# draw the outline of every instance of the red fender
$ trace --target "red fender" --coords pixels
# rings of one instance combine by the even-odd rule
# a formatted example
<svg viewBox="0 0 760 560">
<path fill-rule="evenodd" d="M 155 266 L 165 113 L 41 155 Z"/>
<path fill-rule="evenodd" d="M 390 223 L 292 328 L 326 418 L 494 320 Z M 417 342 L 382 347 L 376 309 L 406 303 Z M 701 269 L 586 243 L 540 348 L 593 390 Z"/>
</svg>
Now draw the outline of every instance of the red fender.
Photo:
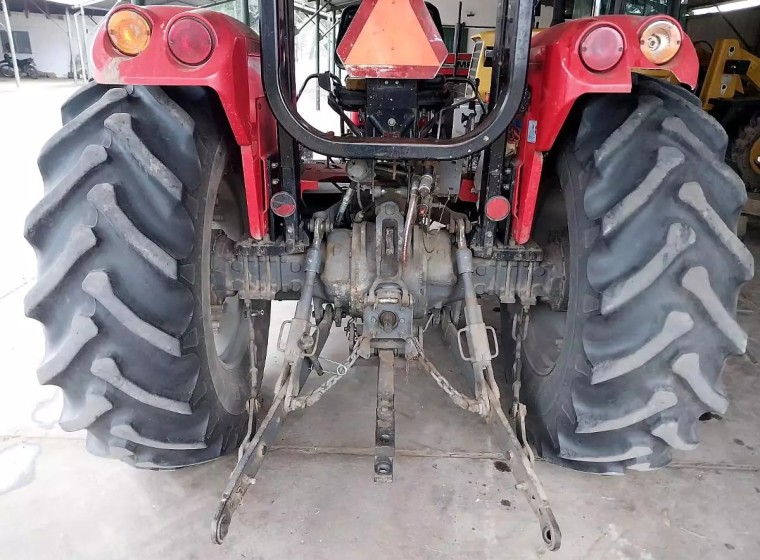
<svg viewBox="0 0 760 560">
<path fill-rule="evenodd" d="M 522 122 L 522 128 L 518 151 L 518 164 L 514 194 L 512 236 L 517 244 L 525 244 L 531 235 L 544 156 L 552 147 L 575 102 L 586 93 L 629 93 L 632 88 L 632 73 L 643 70 L 667 70 L 680 82 L 695 89 L 698 75 L 698 59 L 693 45 L 682 30 L 682 46 L 677 55 L 666 64 L 654 65 L 645 58 L 639 49 L 639 34 L 651 21 L 667 19 L 680 26 L 675 20 L 662 15 L 647 17 L 621 15 L 574 20 L 552 27 L 533 36 L 531 43 L 528 83 L 531 91 L 531 102 Z M 579 55 L 580 43 L 589 31 L 600 26 L 610 26 L 618 30 L 624 38 L 624 55 L 614 68 L 605 72 L 593 72 L 586 68 Z"/>
<path fill-rule="evenodd" d="M 152 34 L 149 46 L 137 57 L 125 57 L 113 48 L 103 26 L 99 27 L 93 45 L 92 58 L 96 82 L 108 84 L 173 85 L 193 85 L 210 87 L 218 94 L 236 140 L 241 145 L 251 236 L 262 240 L 268 231 L 267 213 L 270 188 L 265 170 L 266 159 L 276 152 L 276 123 L 265 100 L 260 75 L 261 62 L 258 36 L 250 29 L 231 17 L 208 10 L 166 6 L 139 8 L 132 6 L 118 6 L 114 10 L 129 9 L 141 12 L 151 22 Z M 571 109 L 578 98 L 587 93 L 624 93 L 632 90 L 631 74 L 640 69 L 669 70 L 682 83 L 696 87 L 698 63 L 694 47 L 685 35 L 679 52 L 668 64 L 656 66 L 645 60 L 638 47 L 639 31 L 651 21 L 665 17 L 608 16 L 571 21 L 554 27 L 533 36 L 528 79 L 532 94 L 531 103 L 523 119 L 523 131 L 518 149 L 518 165 L 513 210 L 514 222 L 512 235 L 517 243 L 524 243 L 530 238 L 544 154 L 551 149 Z M 177 61 L 169 51 L 166 40 L 167 30 L 176 19 L 190 15 L 205 23 L 213 35 L 214 51 L 208 62 L 192 68 Z M 624 36 L 625 48 L 623 59 L 611 70 L 601 73 L 591 72 L 583 64 L 578 53 L 581 40 L 593 27 L 610 24 Z"/>
<path fill-rule="evenodd" d="M 217 93 L 227 117 L 234 137 L 241 149 L 251 236 L 255 239 L 262 240 L 268 231 L 268 209 L 270 188 L 265 170 L 267 157 L 277 152 L 276 123 L 265 100 L 260 74 L 261 62 L 258 36 L 252 30 L 233 18 L 210 10 L 199 9 L 195 10 L 176 6 L 153 6 L 149 8 L 139 8 L 128 4 L 115 7 L 111 13 L 124 9 L 139 11 L 151 23 L 151 38 L 146 50 L 134 57 L 127 57 L 115 50 L 106 34 L 105 25 L 99 26 L 93 43 L 92 58 L 94 79 L 99 83 L 174 86 L 207 86 Z M 188 66 L 178 61 L 169 51 L 166 37 L 167 31 L 177 18 L 191 16 L 206 24 L 212 35 L 214 50 L 209 60 L 198 66 Z"/>
</svg>

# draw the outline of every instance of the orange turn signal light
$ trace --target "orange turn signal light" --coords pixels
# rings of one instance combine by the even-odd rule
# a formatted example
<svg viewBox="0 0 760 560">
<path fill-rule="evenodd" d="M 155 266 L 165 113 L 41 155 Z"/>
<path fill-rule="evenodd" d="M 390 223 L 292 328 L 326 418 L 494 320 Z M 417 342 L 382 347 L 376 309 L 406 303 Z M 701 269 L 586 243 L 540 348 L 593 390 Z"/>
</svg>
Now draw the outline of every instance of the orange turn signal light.
<svg viewBox="0 0 760 560">
<path fill-rule="evenodd" d="M 671 60 L 679 51 L 682 43 L 682 35 L 680 29 L 674 22 L 667 20 L 656 20 L 645 27 L 640 36 L 640 46 L 642 54 L 651 62 L 658 65 L 664 64 Z"/>
<path fill-rule="evenodd" d="M 107 23 L 107 34 L 113 46 L 121 53 L 128 56 L 136 56 L 146 49 L 150 41 L 151 29 L 149 21 L 142 15 L 135 10 L 129 9 L 122 9 L 111 15 Z"/>
</svg>

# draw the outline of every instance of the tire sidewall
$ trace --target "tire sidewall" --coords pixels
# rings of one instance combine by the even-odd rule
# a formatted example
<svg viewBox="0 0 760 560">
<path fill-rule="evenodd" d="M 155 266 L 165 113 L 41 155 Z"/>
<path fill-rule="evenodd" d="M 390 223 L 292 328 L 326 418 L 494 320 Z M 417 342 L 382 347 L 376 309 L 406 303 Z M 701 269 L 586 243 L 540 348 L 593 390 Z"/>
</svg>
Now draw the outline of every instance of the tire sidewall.
<svg viewBox="0 0 760 560">
<path fill-rule="evenodd" d="M 599 227 L 585 215 L 583 204 L 583 185 L 586 177 L 569 147 L 562 150 L 557 156 L 557 166 L 561 194 L 567 214 L 567 232 L 570 258 L 567 267 L 569 276 L 568 291 L 569 295 L 567 312 L 551 312 L 557 315 L 554 319 L 564 321 L 564 337 L 558 358 L 549 374 L 539 373 L 531 362 L 529 352 L 524 352 L 522 378 L 532 378 L 535 382 L 527 385 L 526 398 L 529 410 L 541 408 L 545 402 L 552 400 L 552 395 L 565 395 L 571 393 L 575 375 L 568 374 L 579 372 L 590 376 L 591 366 L 585 354 L 582 337 L 587 318 L 599 312 L 593 311 L 584 312 L 580 307 L 582 302 L 587 309 L 598 310 L 599 295 L 589 284 L 586 273 L 589 252 L 583 238 L 582 231 L 586 236 L 589 245 Z M 559 446 L 557 430 L 561 428 L 573 430 L 575 425 L 575 416 L 570 410 L 561 415 L 558 410 L 549 424 L 545 416 L 528 415 L 528 424 L 539 450 L 555 453 Z M 533 316 L 526 329 L 537 329 L 542 327 Z M 544 447 L 545 442 L 550 442 L 550 449 Z"/>
</svg>

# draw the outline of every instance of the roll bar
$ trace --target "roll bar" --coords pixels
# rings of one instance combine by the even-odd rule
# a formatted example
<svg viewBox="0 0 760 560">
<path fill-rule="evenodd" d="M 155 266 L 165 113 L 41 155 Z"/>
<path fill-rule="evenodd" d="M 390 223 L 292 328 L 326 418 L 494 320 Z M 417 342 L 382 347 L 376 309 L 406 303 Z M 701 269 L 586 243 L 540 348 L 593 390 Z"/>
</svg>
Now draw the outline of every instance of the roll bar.
<svg viewBox="0 0 760 560">
<path fill-rule="evenodd" d="M 489 113 L 474 130 L 456 138 L 433 139 L 366 137 L 335 137 L 327 135 L 308 124 L 298 113 L 295 102 L 294 77 L 294 31 L 293 2 L 288 0 L 260 0 L 260 39 L 263 87 L 272 112 L 282 129 L 298 143 L 317 153 L 340 158 L 375 159 L 410 159 L 443 160 L 459 159 L 483 150 L 503 134 L 519 109 L 526 83 L 533 13 L 533 0 L 497 0 L 497 21 L 493 65 L 491 92 L 498 92 L 491 100 Z"/>
</svg>

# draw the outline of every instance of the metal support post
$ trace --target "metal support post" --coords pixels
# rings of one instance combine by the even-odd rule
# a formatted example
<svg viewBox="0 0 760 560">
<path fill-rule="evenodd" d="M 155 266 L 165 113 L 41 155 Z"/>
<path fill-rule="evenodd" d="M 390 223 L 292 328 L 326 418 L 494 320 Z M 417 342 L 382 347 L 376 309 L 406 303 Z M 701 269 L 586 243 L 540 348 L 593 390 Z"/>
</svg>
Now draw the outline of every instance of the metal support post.
<svg viewBox="0 0 760 560">
<path fill-rule="evenodd" d="M 332 5 L 330 0 L 328 0 L 321 8 L 320 5 L 319 0 L 316 0 L 316 10 L 296 31 L 295 35 L 298 35 L 310 22 L 316 18 L 318 22 L 320 18 L 325 16 L 321 15 L 322 10 Z"/>
<path fill-rule="evenodd" d="M 456 78 L 457 74 L 457 70 L 459 51 L 459 46 L 461 41 L 462 19 L 462 9 L 463 3 L 460 1 L 458 5 L 458 13 L 453 42 L 454 64 L 454 72 L 453 74 Z"/>
<path fill-rule="evenodd" d="M 14 74 L 17 87 L 20 87 L 20 78 L 16 56 L 15 43 L 10 22 L 10 14 L 5 0 L 1 0 L 4 14 L 6 31 L 7 31 L 8 38 L 13 64 Z"/>
<path fill-rule="evenodd" d="M 335 53 L 338 47 L 337 40 L 337 35 L 340 19 L 335 8 L 332 11 L 332 18 L 333 20 L 331 29 L 332 43 L 332 47 L 330 51 L 330 56 L 332 63 L 332 69 L 334 74 L 339 74 L 340 70 L 335 59 Z"/>
<path fill-rule="evenodd" d="M 72 41 L 71 16 L 67 6 L 65 9 L 65 15 L 67 31 L 68 43 L 70 54 L 70 61 L 74 83 L 77 84 L 78 82 L 78 72 L 76 63 L 76 59 L 73 48 Z"/>
<path fill-rule="evenodd" d="M 320 71 L 320 18 L 316 16 L 315 23 L 315 44 L 316 48 L 315 55 L 315 71 L 318 75 Z M 320 109 L 321 95 L 320 91 L 319 80 L 315 81 L 316 95 L 315 107 L 318 112 Z M 316 15 L 320 13 L 320 0 L 315 0 L 315 6 L 317 10 Z M 322 7 L 329 5 L 329 2 Z"/>
<path fill-rule="evenodd" d="M 77 49 L 79 53 L 80 57 L 80 61 L 79 65 L 81 69 L 82 73 L 82 78 L 84 82 L 87 82 L 87 78 L 86 71 L 84 64 L 84 53 L 82 50 L 82 40 L 79 21 L 76 14 L 72 14 L 77 40 Z"/>
<path fill-rule="evenodd" d="M 251 25 L 250 15 L 249 0 L 241 0 L 241 7 L 243 12 L 242 16 L 242 20 L 244 24 L 248 27 L 252 26 Z"/>
<path fill-rule="evenodd" d="M 80 14 L 82 25 L 82 33 L 83 47 L 81 60 L 82 66 L 84 70 L 86 80 L 91 77 L 91 70 L 89 66 L 88 54 L 87 35 L 87 28 L 84 7 L 80 5 Z"/>
</svg>

